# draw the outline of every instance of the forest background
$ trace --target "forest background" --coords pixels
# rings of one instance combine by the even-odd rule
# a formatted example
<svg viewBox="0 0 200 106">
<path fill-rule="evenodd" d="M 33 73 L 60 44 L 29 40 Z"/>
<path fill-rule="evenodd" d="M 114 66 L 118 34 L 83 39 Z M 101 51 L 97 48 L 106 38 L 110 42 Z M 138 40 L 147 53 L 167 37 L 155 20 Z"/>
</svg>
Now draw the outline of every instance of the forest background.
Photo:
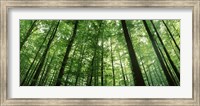
<svg viewBox="0 0 200 106">
<path fill-rule="evenodd" d="M 180 84 L 180 20 L 20 20 L 20 85 L 23 86 L 179 86 Z"/>
</svg>

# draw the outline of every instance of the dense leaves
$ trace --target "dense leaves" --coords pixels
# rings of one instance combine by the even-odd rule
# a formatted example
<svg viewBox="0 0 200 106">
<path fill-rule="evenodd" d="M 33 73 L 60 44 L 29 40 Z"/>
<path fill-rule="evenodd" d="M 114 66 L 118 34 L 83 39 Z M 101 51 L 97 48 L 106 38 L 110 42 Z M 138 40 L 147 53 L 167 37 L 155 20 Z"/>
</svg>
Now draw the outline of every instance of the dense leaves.
<svg viewBox="0 0 200 106">
<path fill-rule="evenodd" d="M 23 86 L 179 86 L 180 84 L 180 20 L 20 20 L 20 85 Z"/>
</svg>

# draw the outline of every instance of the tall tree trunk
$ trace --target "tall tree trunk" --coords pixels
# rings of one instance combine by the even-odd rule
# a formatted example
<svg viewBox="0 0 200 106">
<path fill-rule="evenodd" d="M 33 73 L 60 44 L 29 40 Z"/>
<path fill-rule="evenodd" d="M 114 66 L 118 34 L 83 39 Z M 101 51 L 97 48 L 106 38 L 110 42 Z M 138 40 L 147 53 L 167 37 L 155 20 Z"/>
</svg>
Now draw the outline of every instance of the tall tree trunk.
<svg viewBox="0 0 200 106">
<path fill-rule="evenodd" d="M 120 63 L 122 74 L 124 82 L 124 85 L 127 86 L 125 75 L 124 70 L 121 59 L 121 55 L 119 54 Z"/>
<path fill-rule="evenodd" d="M 164 85 L 163 81 L 159 75 L 157 71 L 159 71 L 157 67 L 156 67 L 154 63 L 153 65 L 155 69 L 154 72 L 155 70 L 155 74 L 161 83 L 159 84 Z"/>
<path fill-rule="evenodd" d="M 165 22 L 162 20 L 163 23 L 167 29 L 167 30 L 169 33 L 175 45 L 179 51 L 180 53 L 180 49 L 175 40 L 171 32 Z"/>
<path fill-rule="evenodd" d="M 105 85 L 104 84 L 103 80 L 104 82 L 104 71 L 103 73 L 104 67 L 104 57 L 103 59 L 104 54 L 104 50 L 103 45 L 104 45 L 103 34 L 102 35 L 102 39 L 101 50 L 102 48 L 101 53 L 101 86 Z"/>
<path fill-rule="evenodd" d="M 174 47 L 170 39 L 169 41 L 170 45 L 173 49 L 173 50 L 175 53 L 178 59 L 180 60 L 180 51 L 178 54 L 177 51 L 176 47 Z M 168 37 L 169 39 L 171 38 L 169 37 Z"/>
<path fill-rule="evenodd" d="M 165 46 L 164 45 L 164 44 L 155 26 L 152 20 L 149 22 L 151 22 L 156 33 L 162 46 L 169 61 L 172 67 L 176 74 L 176 75 L 180 81 L 180 73 L 179 73 L 177 68 L 171 58 Z"/>
<path fill-rule="evenodd" d="M 127 81 L 125 82 L 127 82 L 127 86 L 130 85 L 130 81 L 126 73 L 125 76 L 125 77 Z M 124 71 L 125 73 L 125 70 Z"/>
<path fill-rule="evenodd" d="M 88 71 L 88 76 L 86 85 L 89 86 L 93 85 L 92 84 L 92 81 L 94 68 L 94 62 L 96 55 L 96 50 L 95 50 L 91 63 L 90 67 L 91 65 L 90 69 L 91 68 L 89 72 Z"/>
<path fill-rule="evenodd" d="M 130 36 L 128 32 L 128 31 L 125 20 L 121 20 L 122 25 L 124 33 L 124 36 L 126 41 L 129 54 L 131 62 L 131 68 L 133 76 L 134 81 L 136 86 L 145 86 L 144 80 L 142 76 L 141 70 L 138 63 L 137 59 L 132 43 Z"/>
<path fill-rule="evenodd" d="M 161 84 L 162 83 L 155 72 L 156 70 L 154 66 L 152 68 L 152 72 L 154 79 L 157 83 L 155 85 L 157 86 Z"/>
<path fill-rule="evenodd" d="M 102 20 L 99 25 L 99 29 L 98 30 L 95 38 L 94 39 L 95 43 L 93 44 L 95 45 L 93 58 L 92 59 L 90 67 L 91 65 L 90 70 L 91 71 L 88 71 L 87 83 L 86 84 L 87 86 L 91 86 L 92 84 L 92 80 L 94 76 L 95 73 L 93 72 L 96 71 L 96 67 L 94 67 L 95 65 L 95 61 L 98 56 L 97 55 L 97 49 L 99 40 L 100 30 L 102 24 Z"/>
<path fill-rule="evenodd" d="M 69 85 L 68 84 L 68 80 L 72 70 L 72 66 L 74 62 L 73 58 L 75 57 L 76 51 L 77 46 L 76 46 L 72 54 L 72 57 L 70 62 L 69 69 L 67 72 L 67 75 L 65 81 L 65 86 Z"/>
<path fill-rule="evenodd" d="M 141 62 L 142 68 L 146 77 L 147 83 L 150 87 L 150 82 L 149 78 L 147 74 L 147 71 L 144 66 L 143 57 L 140 56 L 142 55 L 138 54 L 139 60 Z M 141 52 L 138 48 L 138 52 L 141 53 Z"/>
<path fill-rule="evenodd" d="M 97 51 L 98 38 L 97 36 L 95 45 L 96 47 L 95 48 L 93 57 L 91 63 L 91 68 L 88 74 L 87 84 L 85 85 L 91 86 L 92 85 L 92 81 L 95 68 L 94 65 L 95 65 L 95 61 L 97 56 L 96 57 Z"/>
<path fill-rule="evenodd" d="M 44 77 L 41 82 L 40 84 L 39 82 L 39 85 L 43 85 L 46 84 L 46 81 L 48 78 L 51 66 L 52 63 L 55 56 L 55 52 L 54 52 L 52 57 L 51 58 L 51 59 L 47 67 L 46 71 L 44 75 Z"/>
<path fill-rule="evenodd" d="M 94 85 L 97 86 L 99 85 L 99 80 L 98 82 L 99 76 L 99 70 L 98 72 L 99 68 L 99 61 L 100 63 L 98 55 L 95 62 L 95 81 Z"/>
<path fill-rule="evenodd" d="M 33 79 L 34 74 L 35 74 L 38 67 L 39 67 L 40 63 L 42 60 L 42 58 L 40 58 L 40 59 L 37 63 L 33 70 L 31 72 L 29 76 L 27 77 L 28 79 L 27 80 L 29 81 L 25 81 L 24 85 L 29 85 L 30 84 L 32 79 Z"/>
<path fill-rule="evenodd" d="M 63 59 L 61 67 L 59 71 L 58 78 L 57 79 L 56 86 L 60 86 L 61 84 L 61 80 L 64 74 L 64 70 L 68 60 L 69 54 L 73 44 L 74 40 L 76 36 L 78 24 L 78 20 L 76 20 L 75 23 L 73 31 L 73 34 L 68 45 L 66 49 L 65 55 Z"/>
<path fill-rule="evenodd" d="M 20 85 L 24 85 L 25 81 L 27 80 L 27 76 L 28 76 L 32 67 L 35 62 L 37 57 L 38 57 L 40 51 L 43 45 L 46 40 L 46 39 L 50 32 L 53 26 L 53 24 L 49 29 L 44 39 L 37 52 L 33 60 L 33 61 L 29 67 L 29 68 L 26 73 L 25 76 L 25 77 L 21 83 Z"/>
<path fill-rule="evenodd" d="M 20 51 L 21 49 L 31 34 L 32 31 L 35 26 L 35 25 L 37 21 L 36 19 L 32 24 L 25 36 L 24 40 L 20 43 Z"/>
<path fill-rule="evenodd" d="M 41 83 L 43 78 L 46 71 L 47 66 L 49 58 L 48 59 L 48 55 L 47 53 L 47 58 L 44 65 L 42 71 L 41 69 L 41 73 L 38 78 L 38 83 L 39 81 L 38 85 L 41 86 Z"/>
<path fill-rule="evenodd" d="M 156 44 L 152 34 L 150 31 L 150 30 L 145 20 L 143 20 L 143 23 L 148 34 L 152 44 L 155 52 L 158 58 L 162 68 L 165 74 L 167 79 L 170 86 L 175 86 L 175 83 L 174 85 L 172 78 L 171 80 L 170 74 L 169 74 L 165 65 L 159 52 L 158 47 L 157 49 Z"/>
<path fill-rule="evenodd" d="M 54 87 L 54 83 L 56 82 L 54 82 L 56 78 L 57 72 L 58 71 L 54 70 L 52 77 L 50 81 L 49 85 L 53 85 Z"/>
<path fill-rule="evenodd" d="M 156 44 L 160 53 L 165 65 L 166 65 L 166 67 L 170 76 L 173 81 L 174 84 L 177 85 L 172 73 L 167 61 L 164 57 L 164 55 L 162 51 L 158 46 L 157 42 L 155 41 Z"/>
<path fill-rule="evenodd" d="M 143 61 L 141 59 L 142 66 L 147 80 L 148 85 L 150 86 L 149 78 L 147 74 L 146 69 L 145 69 Z"/>
<path fill-rule="evenodd" d="M 84 47 L 85 46 L 81 45 L 81 55 L 79 61 L 79 63 L 76 76 L 75 81 L 75 87 L 77 85 L 78 81 L 80 75 L 83 62 L 85 51 Z"/>
<path fill-rule="evenodd" d="M 113 58 L 113 52 L 112 48 L 113 50 L 112 45 L 112 36 L 110 42 L 111 50 L 110 48 L 111 53 L 111 57 L 112 69 L 112 74 L 113 82 L 113 86 L 115 86 L 115 73 L 113 61 L 114 61 Z"/>
<path fill-rule="evenodd" d="M 108 75 L 104 75 L 104 82 L 105 80 L 104 85 L 107 85 L 107 81 L 108 83 L 107 78 Z"/>
<path fill-rule="evenodd" d="M 37 85 L 36 84 L 36 83 L 38 79 L 40 73 L 44 64 L 45 59 L 48 51 L 52 42 L 55 37 L 57 30 L 60 22 L 59 20 L 55 28 L 54 29 L 54 30 L 51 36 L 46 48 L 41 58 L 41 61 L 39 66 L 36 71 L 35 76 L 34 74 L 33 80 L 31 84 L 31 86 Z"/>
<path fill-rule="evenodd" d="M 152 75 L 152 74 L 151 70 L 152 72 L 151 66 L 148 66 L 149 72 L 148 70 L 150 78 L 152 86 L 156 85 L 154 84 L 154 80 L 152 79 L 154 79 Z"/>
<path fill-rule="evenodd" d="M 179 39 L 180 37 L 180 33 L 175 27 L 173 23 L 172 25 L 173 29 L 174 29 L 178 36 Z"/>
</svg>

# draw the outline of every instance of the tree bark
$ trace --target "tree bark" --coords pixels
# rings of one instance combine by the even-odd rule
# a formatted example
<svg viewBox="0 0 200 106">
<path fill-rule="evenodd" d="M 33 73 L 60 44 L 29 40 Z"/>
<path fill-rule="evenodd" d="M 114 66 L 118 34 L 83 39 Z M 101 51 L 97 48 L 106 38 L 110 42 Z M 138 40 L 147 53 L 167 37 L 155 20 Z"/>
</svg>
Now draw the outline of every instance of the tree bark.
<svg viewBox="0 0 200 106">
<path fill-rule="evenodd" d="M 104 71 L 103 73 L 104 67 L 104 61 L 103 63 L 104 59 L 103 57 L 104 55 L 104 50 L 103 46 L 104 42 L 103 37 L 103 33 L 102 35 L 102 39 L 101 50 L 102 48 L 101 53 L 101 86 L 105 85 L 104 84 L 103 79 L 104 81 Z"/>
<path fill-rule="evenodd" d="M 24 85 L 29 85 L 31 83 L 31 79 L 32 80 L 35 73 L 37 69 L 40 64 L 41 60 L 42 61 L 41 57 L 40 59 L 37 63 L 33 70 L 31 71 L 30 75 L 28 75 L 27 79 L 28 77 L 28 81 L 25 81 Z"/>
<path fill-rule="evenodd" d="M 39 66 L 36 71 L 35 76 L 34 74 L 33 80 L 31 84 L 31 86 L 37 85 L 36 84 L 36 83 L 38 79 L 40 73 L 44 64 L 44 63 L 46 56 L 47 53 L 53 40 L 54 39 L 59 25 L 60 21 L 59 20 L 51 36 L 46 48 L 41 58 L 41 61 Z"/>
<path fill-rule="evenodd" d="M 146 30 L 149 36 L 151 42 L 153 46 L 155 52 L 158 58 L 162 68 L 165 74 L 167 79 L 170 86 L 175 86 L 175 83 L 174 85 L 172 78 L 171 80 L 170 74 L 169 74 L 165 65 L 159 52 L 158 47 L 157 49 L 156 44 L 152 34 L 150 31 L 150 30 L 145 20 L 143 20 L 143 23 Z"/>
<path fill-rule="evenodd" d="M 150 86 L 150 84 L 148 76 L 145 68 L 144 65 L 143 61 L 141 60 L 142 65 L 145 75 L 146 76 L 148 85 Z"/>
<path fill-rule="evenodd" d="M 157 46 L 162 58 L 162 60 L 163 60 L 165 65 L 166 65 L 167 70 L 170 76 L 173 81 L 173 82 L 176 86 L 177 84 L 173 76 L 171 70 L 170 72 L 170 68 L 168 64 L 166 58 L 165 60 L 164 55 L 159 47 Z M 156 44 L 157 45 L 157 41 Z"/>
<path fill-rule="evenodd" d="M 37 52 L 33 60 L 33 61 L 29 67 L 29 68 L 25 74 L 25 76 L 23 80 L 20 84 L 20 85 L 24 85 L 25 80 L 26 82 L 27 77 L 29 74 L 32 67 L 36 60 L 36 58 L 37 58 L 40 51 L 43 45 L 46 40 L 46 39 L 50 32 L 53 25 L 52 25 L 48 32 L 47 33 L 44 39 Z"/>
<path fill-rule="evenodd" d="M 128 32 L 128 31 L 125 20 L 121 20 L 122 25 L 124 33 L 124 36 L 126 41 L 129 54 L 131 62 L 131 68 L 133 76 L 134 81 L 136 86 L 145 86 L 144 80 L 142 76 L 141 70 L 138 63 L 137 59 L 132 43 L 130 36 Z"/>
<path fill-rule="evenodd" d="M 74 40 L 76 36 L 78 24 L 78 20 L 76 20 L 75 23 L 73 31 L 73 34 L 68 45 L 66 49 L 65 55 L 63 59 L 61 67 L 59 71 L 58 78 L 57 79 L 56 86 L 60 86 L 61 84 L 61 80 L 64 74 L 64 70 L 68 60 L 69 54 L 71 50 Z"/>
<path fill-rule="evenodd" d="M 35 62 L 37 57 L 38 57 L 40 51 L 43 45 L 46 40 L 46 39 L 50 32 L 53 26 L 53 24 L 48 31 L 44 39 L 37 52 L 33 60 L 33 61 L 29 67 L 29 68 L 26 73 L 25 76 L 25 77 L 21 83 L 20 85 L 24 85 L 25 81 L 27 80 L 27 76 L 28 76 L 32 67 Z"/>
<path fill-rule="evenodd" d="M 179 73 L 177 68 L 171 58 L 165 46 L 164 45 L 164 44 L 155 26 L 152 20 L 149 22 L 151 22 L 156 33 L 162 46 L 169 61 L 173 69 L 176 74 L 176 75 L 180 81 L 180 73 Z M 163 58 L 164 58 L 164 57 L 163 56 Z"/>
</svg>

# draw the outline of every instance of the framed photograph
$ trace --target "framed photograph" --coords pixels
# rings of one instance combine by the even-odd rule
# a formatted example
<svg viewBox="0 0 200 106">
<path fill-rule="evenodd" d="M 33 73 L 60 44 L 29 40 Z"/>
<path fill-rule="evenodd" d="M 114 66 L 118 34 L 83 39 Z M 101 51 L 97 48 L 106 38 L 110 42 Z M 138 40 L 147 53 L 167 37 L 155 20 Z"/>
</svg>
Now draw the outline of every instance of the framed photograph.
<svg viewBox="0 0 200 106">
<path fill-rule="evenodd" d="M 199 36 L 200 0 L 189 1 L 181 0 L 170 1 L 166 0 L 160 1 L 136 1 L 117 1 L 100 0 L 98 1 L 84 1 L 80 0 L 72 1 L 64 0 L 50 1 L 42 0 L 38 1 L 4 0 L 1 2 L 1 26 L 0 30 L 1 34 L 0 42 L 1 58 L 0 56 L 1 69 L 0 77 L 1 81 L 0 86 L 1 89 L 0 94 L 1 99 L 0 104 L 4 106 L 16 105 L 20 106 L 43 105 L 53 106 L 58 105 L 64 106 L 69 105 L 139 105 L 145 106 L 148 105 L 187 105 L 200 106 L 199 77 L 199 50 Z"/>
</svg>

